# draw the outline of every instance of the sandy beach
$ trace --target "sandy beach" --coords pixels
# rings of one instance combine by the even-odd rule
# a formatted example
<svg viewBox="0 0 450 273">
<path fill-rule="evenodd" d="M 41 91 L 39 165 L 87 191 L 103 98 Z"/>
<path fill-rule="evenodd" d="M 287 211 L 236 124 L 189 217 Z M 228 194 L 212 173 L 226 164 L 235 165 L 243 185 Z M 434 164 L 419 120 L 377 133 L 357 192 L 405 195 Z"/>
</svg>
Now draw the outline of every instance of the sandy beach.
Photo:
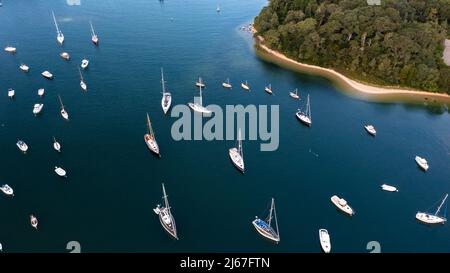
<svg viewBox="0 0 450 273">
<path fill-rule="evenodd" d="M 264 39 L 260 36 L 256 36 L 257 48 L 261 49 L 258 55 L 264 59 L 282 66 L 290 68 L 300 72 L 322 76 L 331 80 L 337 85 L 337 87 L 345 93 L 353 97 L 370 101 L 387 102 L 398 102 L 417 103 L 421 104 L 426 103 L 442 103 L 450 105 L 450 96 L 446 94 L 434 93 L 423 91 L 399 88 L 397 87 L 381 87 L 370 85 L 366 83 L 362 83 L 349 78 L 339 73 L 334 70 L 313 65 L 305 64 L 296 61 L 287 57 L 283 54 L 267 47 L 264 43 Z M 253 34 L 257 31 L 253 29 Z"/>
</svg>

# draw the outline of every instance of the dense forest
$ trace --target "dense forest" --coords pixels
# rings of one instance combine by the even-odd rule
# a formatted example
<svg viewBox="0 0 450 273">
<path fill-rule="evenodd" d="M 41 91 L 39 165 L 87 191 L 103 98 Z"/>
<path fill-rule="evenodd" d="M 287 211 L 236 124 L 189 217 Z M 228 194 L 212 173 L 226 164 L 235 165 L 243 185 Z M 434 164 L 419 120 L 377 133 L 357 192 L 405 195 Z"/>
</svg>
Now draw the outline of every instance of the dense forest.
<svg viewBox="0 0 450 273">
<path fill-rule="evenodd" d="M 450 67 L 445 65 L 442 59 L 445 38 L 450 36 L 450 0 L 381 0 L 381 5 L 368 5 L 368 0 L 270 0 L 270 2 L 254 20 L 254 25 L 260 36 L 264 37 L 267 46 L 301 62 L 332 68 L 351 77 L 378 84 L 405 86 L 429 91 L 450 93 Z"/>
</svg>

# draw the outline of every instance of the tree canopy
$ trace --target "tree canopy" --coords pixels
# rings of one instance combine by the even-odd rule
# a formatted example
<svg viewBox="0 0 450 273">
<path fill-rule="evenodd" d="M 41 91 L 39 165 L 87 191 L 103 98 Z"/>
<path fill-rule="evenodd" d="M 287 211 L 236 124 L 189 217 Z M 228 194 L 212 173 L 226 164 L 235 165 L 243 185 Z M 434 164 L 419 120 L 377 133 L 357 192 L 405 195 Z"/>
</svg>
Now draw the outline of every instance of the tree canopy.
<svg viewBox="0 0 450 273">
<path fill-rule="evenodd" d="M 449 36 L 450 12 L 450 0 L 381 0 L 381 5 L 368 5 L 367 0 L 270 0 L 269 5 L 263 8 L 254 21 L 254 25 L 259 34 L 264 37 L 266 45 L 285 54 L 291 58 L 301 62 L 332 68 L 340 72 L 366 81 L 380 84 L 405 86 L 435 92 L 445 92 L 450 94 L 450 67 L 445 65 L 442 59 L 445 38 Z"/>
</svg>

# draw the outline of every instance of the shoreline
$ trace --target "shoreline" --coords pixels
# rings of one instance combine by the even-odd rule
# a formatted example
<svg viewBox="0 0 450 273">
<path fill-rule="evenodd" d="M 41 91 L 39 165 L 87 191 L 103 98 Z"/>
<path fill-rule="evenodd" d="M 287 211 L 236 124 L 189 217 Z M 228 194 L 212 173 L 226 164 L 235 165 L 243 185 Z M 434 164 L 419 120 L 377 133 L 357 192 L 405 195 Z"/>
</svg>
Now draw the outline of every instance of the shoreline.
<svg viewBox="0 0 450 273">
<path fill-rule="evenodd" d="M 381 102 L 402 102 L 424 104 L 424 103 L 445 104 L 450 105 L 450 96 L 443 93 L 435 93 L 417 90 L 393 87 L 381 87 L 364 83 L 351 79 L 344 75 L 332 69 L 318 66 L 301 63 L 294 60 L 277 51 L 271 49 L 264 44 L 264 38 L 258 35 L 255 36 L 257 49 L 257 53 L 264 53 L 261 57 L 266 60 L 281 66 L 285 66 L 296 71 L 321 76 L 330 80 L 338 86 L 336 87 L 348 95 L 363 100 Z M 256 34 L 256 30 L 252 27 L 252 33 Z"/>
</svg>

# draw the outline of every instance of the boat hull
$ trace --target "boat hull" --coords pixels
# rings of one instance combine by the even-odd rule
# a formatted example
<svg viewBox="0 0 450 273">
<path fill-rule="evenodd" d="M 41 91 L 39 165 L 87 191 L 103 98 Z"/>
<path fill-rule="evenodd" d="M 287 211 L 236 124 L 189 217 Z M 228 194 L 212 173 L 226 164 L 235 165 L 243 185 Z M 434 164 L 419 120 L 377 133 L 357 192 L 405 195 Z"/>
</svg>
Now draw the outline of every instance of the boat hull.
<svg viewBox="0 0 450 273">
<path fill-rule="evenodd" d="M 297 99 L 298 101 L 299 97 L 297 94 L 296 94 L 292 92 L 290 92 L 290 96 L 294 99 Z"/>
<path fill-rule="evenodd" d="M 279 236 L 277 236 L 274 230 L 266 223 L 262 220 L 258 218 L 251 222 L 256 230 L 260 235 L 269 240 L 275 243 L 279 243 L 280 239 Z"/>
<path fill-rule="evenodd" d="M 173 216 L 169 213 L 167 209 L 163 208 L 159 208 L 159 210 L 158 214 L 160 222 L 165 231 L 173 238 L 177 240 L 179 240 L 178 239 L 175 220 Z M 170 223 L 166 223 L 164 219 L 164 217 L 169 217 L 170 221 Z"/>
<path fill-rule="evenodd" d="M 354 215 L 354 211 L 348 204 L 342 205 L 341 205 L 339 201 L 342 199 L 335 195 L 331 197 L 331 201 L 336 207 L 340 211 L 350 216 L 352 216 Z"/>
<path fill-rule="evenodd" d="M 416 219 L 420 222 L 424 224 L 433 225 L 442 224 L 446 224 L 444 223 L 448 220 L 446 218 L 437 216 L 435 215 L 422 212 L 418 212 L 416 215 Z"/>
<path fill-rule="evenodd" d="M 229 156 L 233 164 L 240 172 L 244 173 L 245 169 L 244 163 L 243 159 L 236 148 L 233 148 L 229 149 Z"/>
<path fill-rule="evenodd" d="M 320 229 L 319 232 L 319 237 L 322 250 L 326 253 L 330 253 L 331 249 L 331 244 L 330 237 L 327 230 L 323 229 Z"/>
<path fill-rule="evenodd" d="M 312 121 L 311 123 L 311 119 L 307 116 L 300 112 L 296 113 L 296 115 L 297 119 L 305 125 L 309 127 L 311 127 Z"/>
<path fill-rule="evenodd" d="M 211 111 L 204 107 L 193 103 L 188 103 L 188 106 L 195 112 L 207 114 L 210 114 L 211 112 Z"/>
<path fill-rule="evenodd" d="M 160 154 L 159 147 L 156 141 L 154 139 L 153 140 L 149 134 L 145 134 L 147 135 L 144 135 L 144 140 L 146 144 L 150 151 L 159 157 L 160 157 Z"/>
<path fill-rule="evenodd" d="M 170 93 L 164 93 L 164 94 L 161 100 L 161 106 L 163 110 L 164 114 L 167 114 L 171 106 L 172 98 Z"/>
</svg>

